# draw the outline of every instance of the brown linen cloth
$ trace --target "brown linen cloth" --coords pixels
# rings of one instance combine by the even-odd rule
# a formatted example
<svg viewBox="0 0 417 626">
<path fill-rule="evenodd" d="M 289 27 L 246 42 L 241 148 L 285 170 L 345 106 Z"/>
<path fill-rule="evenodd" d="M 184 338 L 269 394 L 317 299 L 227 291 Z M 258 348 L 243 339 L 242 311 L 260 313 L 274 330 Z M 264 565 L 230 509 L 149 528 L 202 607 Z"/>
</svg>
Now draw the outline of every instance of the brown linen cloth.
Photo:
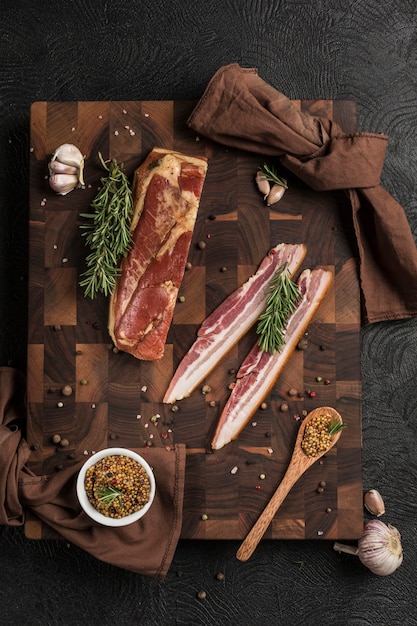
<svg viewBox="0 0 417 626">
<path fill-rule="evenodd" d="M 111 528 L 99 525 L 89 518 L 81 509 L 77 499 L 75 486 L 78 471 L 83 461 L 52 475 L 36 476 L 27 469 L 26 464 L 30 454 L 30 450 L 15 422 L 25 418 L 26 414 L 24 404 L 26 389 L 25 377 L 18 371 L 12 368 L 5 367 L 0 369 L 0 524 L 17 526 L 24 523 L 26 509 L 32 511 L 36 516 L 66 539 L 101 560 L 116 566 L 141 574 L 163 579 L 168 572 L 179 538 L 182 522 L 185 463 L 185 446 L 180 444 L 171 450 L 153 448 L 136 450 L 144 456 L 154 471 L 157 486 L 155 499 L 148 513 L 136 523 L 120 528 Z"/>
<path fill-rule="evenodd" d="M 360 259 L 360 274 L 365 323 L 410 318 L 417 315 L 417 250 L 403 207 L 379 184 L 388 138 L 383 134 L 363 133 L 345 134 L 337 124 L 330 119 L 316 118 L 302 112 L 285 96 L 260 78 L 255 68 L 243 68 L 234 63 L 219 69 L 212 78 L 200 100 L 188 120 L 189 126 L 198 132 L 222 144 L 266 155 L 277 156 L 282 165 L 315 190 L 346 190 L 350 200 Z"/>
</svg>

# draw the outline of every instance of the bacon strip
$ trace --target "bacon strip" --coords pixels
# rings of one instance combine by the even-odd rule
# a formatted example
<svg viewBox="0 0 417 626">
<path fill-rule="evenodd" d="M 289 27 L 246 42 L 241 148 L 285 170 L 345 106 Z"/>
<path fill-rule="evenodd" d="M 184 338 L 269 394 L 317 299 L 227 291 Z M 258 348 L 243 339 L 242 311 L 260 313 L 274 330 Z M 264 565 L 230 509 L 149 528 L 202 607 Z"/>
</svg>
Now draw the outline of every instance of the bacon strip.
<svg viewBox="0 0 417 626">
<path fill-rule="evenodd" d="M 269 288 L 270 280 L 278 268 L 287 262 L 290 275 L 294 274 L 302 263 L 306 253 L 306 248 L 304 244 L 287 244 L 281 243 L 269 251 L 268 255 L 264 258 L 255 274 L 248 279 L 245 283 L 226 298 L 203 323 L 198 332 L 196 340 L 180 363 L 171 381 L 163 399 L 163 403 L 172 403 L 189 396 L 192 392 L 213 369 L 221 359 L 239 340 L 257 320 L 265 307 L 266 296 Z"/>
<path fill-rule="evenodd" d="M 255 344 L 238 371 L 235 386 L 220 416 L 212 443 L 212 448 L 218 450 L 236 438 L 251 418 L 272 388 L 307 327 L 332 284 L 333 277 L 330 271 L 319 268 L 314 270 L 304 270 L 297 283 L 302 294 L 302 298 L 296 310 L 289 318 L 285 334 L 285 343 L 281 352 L 270 353 L 262 350 Z"/>
</svg>

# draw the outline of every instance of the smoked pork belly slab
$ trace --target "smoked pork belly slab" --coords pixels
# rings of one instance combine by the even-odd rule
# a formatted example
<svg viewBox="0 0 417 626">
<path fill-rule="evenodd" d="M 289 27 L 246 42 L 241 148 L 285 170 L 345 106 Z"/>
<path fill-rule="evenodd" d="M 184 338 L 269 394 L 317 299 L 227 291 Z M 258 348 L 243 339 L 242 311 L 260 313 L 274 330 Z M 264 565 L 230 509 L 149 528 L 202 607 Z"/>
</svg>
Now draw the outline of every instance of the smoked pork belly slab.
<svg viewBox="0 0 417 626">
<path fill-rule="evenodd" d="M 131 226 L 133 245 L 121 264 L 121 272 L 115 290 L 110 299 L 108 330 L 116 347 L 142 360 L 159 360 L 163 356 L 167 335 L 171 324 L 178 293 L 183 277 L 207 170 L 207 158 L 196 157 L 161 148 L 154 148 L 135 173 L 133 187 L 133 214 Z"/>
<path fill-rule="evenodd" d="M 285 332 L 285 342 L 281 351 L 272 353 L 260 350 L 259 344 L 255 344 L 241 365 L 239 369 L 234 387 L 220 416 L 216 430 L 211 444 L 213 449 L 218 450 L 237 437 L 259 407 L 275 383 L 328 291 L 333 281 L 333 275 L 330 271 L 319 268 L 312 270 L 307 269 L 302 272 L 297 282 L 301 295 L 301 299 L 295 311 L 289 318 Z"/>
<path fill-rule="evenodd" d="M 256 273 L 249 278 L 246 282 L 233 292 L 208 316 L 199 329 L 196 340 L 179 364 L 176 370 L 163 399 L 163 403 L 172 403 L 189 396 L 192 392 L 214 368 L 225 355 L 253 325 L 264 310 L 271 279 L 279 268 L 287 262 L 289 275 L 294 275 L 300 266 L 306 254 L 306 248 L 304 244 L 289 244 L 281 243 L 269 251 L 262 261 Z"/>
</svg>

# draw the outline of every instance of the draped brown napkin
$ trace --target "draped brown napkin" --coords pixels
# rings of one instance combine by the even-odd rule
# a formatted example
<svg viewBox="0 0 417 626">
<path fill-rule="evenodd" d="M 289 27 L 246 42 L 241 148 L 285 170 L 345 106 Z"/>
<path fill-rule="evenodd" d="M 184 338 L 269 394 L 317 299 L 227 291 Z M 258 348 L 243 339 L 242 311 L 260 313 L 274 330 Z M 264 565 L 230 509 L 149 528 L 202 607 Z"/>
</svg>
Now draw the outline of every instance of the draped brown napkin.
<svg viewBox="0 0 417 626">
<path fill-rule="evenodd" d="M 157 488 L 154 502 L 146 515 L 136 523 L 120 528 L 105 527 L 94 522 L 81 509 L 76 494 L 76 478 L 83 461 L 53 475 L 36 476 L 27 469 L 26 464 L 30 454 L 30 450 L 17 425 L 25 416 L 24 400 L 26 391 L 26 379 L 20 372 L 12 368 L 5 367 L 0 369 L 0 525 L 23 525 L 25 518 L 25 510 L 29 510 L 63 537 L 104 562 L 141 574 L 163 579 L 168 572 L 181 531 L 185 467 L 185 446 L 181 443 L 170 450 L 154 448 L 135 450 L 143 455 L 154 470 Z"/>
<path fill-rule="evenodd" d="M 304 114 L 285 96 L 260 78 L 255 68 L 242 68 L 235 62 L 219 69 L 212 78 L 200 100 L 188 120 L 189 126 L 198 132 L 222 144 L 266 155 L 276 156 L 282 165 L 315 190 L 345 190 L 350 200 L 360 259 L 360 277 L 363 299 L 365 323 L 414 317 L 417 313 L 417 250 L 407 218 L 402 207 L 379 183 L 388 139 L 386 135 L 362 132 L 347 134 L 332 120 Z"/>
</svg>

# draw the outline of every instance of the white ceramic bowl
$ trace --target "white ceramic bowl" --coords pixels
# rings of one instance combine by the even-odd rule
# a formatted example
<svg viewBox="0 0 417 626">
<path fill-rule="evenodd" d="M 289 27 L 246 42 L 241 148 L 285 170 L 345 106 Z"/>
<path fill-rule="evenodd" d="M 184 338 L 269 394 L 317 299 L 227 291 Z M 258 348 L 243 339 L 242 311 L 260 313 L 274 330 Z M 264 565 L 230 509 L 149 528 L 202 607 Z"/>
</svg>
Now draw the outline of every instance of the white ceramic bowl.
<svg viewBox="0 0 417 626">
<path fill-rule="evenodd" d="M 135 522 L 144 516 L 151 506 L 155 496 L 156 486 L 154 475 L 152 470 L 148 463 L 138 454 L 128 449 L 122 448 L 107 448 L 96 453 L 89 458 L 80 469 L 77 480 L 76 487 L 78 499 L 83 510 L 95 521 L 103 525 L 115 527 L 125 526 Z M 84 486 L 86 470 L 104 457 L 118 455 L 130 457 L 143 466 L 147 473 L 150 483 L 150 494 L 148 502 L 142 508 L 135 512 L 119 519 L 107 517 L 95 509 L 89 500 Z"/>
</svg>

